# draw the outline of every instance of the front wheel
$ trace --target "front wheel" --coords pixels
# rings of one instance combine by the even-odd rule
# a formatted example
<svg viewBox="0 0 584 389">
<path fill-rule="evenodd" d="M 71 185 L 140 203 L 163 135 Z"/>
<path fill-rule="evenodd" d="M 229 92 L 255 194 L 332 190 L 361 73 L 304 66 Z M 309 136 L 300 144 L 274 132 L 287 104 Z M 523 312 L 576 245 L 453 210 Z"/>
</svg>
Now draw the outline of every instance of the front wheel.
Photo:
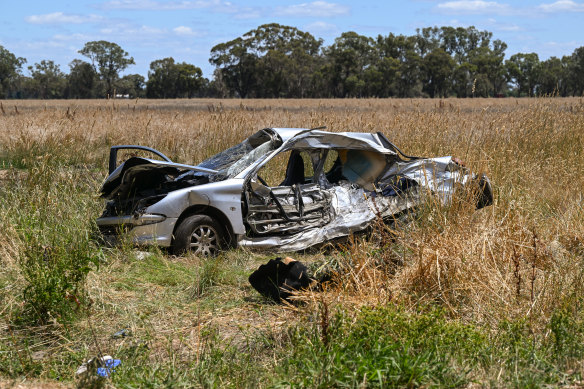
<svg viewBox="0 0 584 389">
<path fill-rule="evenodd" d="M 175 235 L 175 240 L 173 246 L 173 254 L 180 255 L 186 252 L 190 251 L 199 256 L 213 256 L 217 255 L 225 245 L 223 230 L 219 224 L 212 218 L 206 215 L 191 215 L 183 220 L 177 228 Z"/>
</svg>

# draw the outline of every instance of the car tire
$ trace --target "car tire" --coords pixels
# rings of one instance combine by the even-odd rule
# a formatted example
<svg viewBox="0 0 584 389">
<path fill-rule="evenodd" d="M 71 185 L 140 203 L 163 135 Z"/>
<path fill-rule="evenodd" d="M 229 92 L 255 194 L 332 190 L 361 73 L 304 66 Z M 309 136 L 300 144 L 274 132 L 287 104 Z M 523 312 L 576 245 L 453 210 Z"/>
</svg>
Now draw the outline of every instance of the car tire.
<svg viewBox="0 0 584 389">
<path fill-rule="evenodd" d="M 181 221 L 175 232 L 175 238 L 173 246 L 173 254 L 180 255 L 188 252 L 192 252 L 199 256 L 216 256 L 225 246 L 224 230 L 219 223 L 209 216 L 205 215 L 191 215 Z"/>
</svg>

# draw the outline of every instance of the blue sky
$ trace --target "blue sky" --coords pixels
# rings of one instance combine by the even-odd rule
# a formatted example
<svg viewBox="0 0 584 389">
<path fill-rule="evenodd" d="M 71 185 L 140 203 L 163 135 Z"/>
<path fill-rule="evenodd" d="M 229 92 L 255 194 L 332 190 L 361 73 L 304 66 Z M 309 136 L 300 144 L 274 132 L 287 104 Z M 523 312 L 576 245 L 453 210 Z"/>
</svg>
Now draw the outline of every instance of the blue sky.
<svg viewBox="0 0 584 389">
<path fill-rule="evenodd" d="M 350 31 L 373 37 L 390 33 L 413 35 L 417 28 L 432 26 L 475 26 L 479 29 L 493 32 L 495 39 L 500 39 L 508 43 L 507 56 L 520 52 L 537 52 L 541 59 L 571 54 L 577 47 L 584 46 L 584 1 L 566 0 L 429 0 L 395 1 L 298 0 L 294 1 L 240 0 L 44 0 L 28 1 L 0 0 L 0 44 L 18 56 L 26 58 L 31 65 L 44 59 L 51 59 L 60 64 L 63 71 L 68 72 L 71 60 L 82 57 L 78 52 L 88 40 L 107 40 L 117 43 L 134 57 L 136 64 L 128 68 L 125 73 L 138 73 L 146 76 L 151 61 L 171 56 L 178 62 L 186 61 L 202 68 L 206 77 L 211 77 L 213 68 L 208 62 L 210 49 L 216 44 L 233 39 L 262 24 L 274 22 L 297 27 L 330 44 L 343 32 Z"/>
</svg>

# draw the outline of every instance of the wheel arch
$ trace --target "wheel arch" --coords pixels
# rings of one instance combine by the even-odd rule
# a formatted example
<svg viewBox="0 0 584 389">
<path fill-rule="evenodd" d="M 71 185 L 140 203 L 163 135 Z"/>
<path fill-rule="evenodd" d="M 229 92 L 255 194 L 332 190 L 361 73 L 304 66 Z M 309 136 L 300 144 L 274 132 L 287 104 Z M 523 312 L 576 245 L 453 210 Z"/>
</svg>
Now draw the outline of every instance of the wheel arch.
<svg viewBox="0 0 584 389">
<path fill-rule="evenodd" d="M 205 215 L 211 217 L 221 224 L 226 239 L 225 240 L 229 247 L 235 247 L 237 240 L 230 221 L 224 213 L 218 209 L 207 205 L 196 204 L 189 207 L 184 210 L 177 220 L 174 226 L 173 231 L 171 246 L 174 245 L 176 231 L 184 219 L 193 215 Z"/>
</svg>

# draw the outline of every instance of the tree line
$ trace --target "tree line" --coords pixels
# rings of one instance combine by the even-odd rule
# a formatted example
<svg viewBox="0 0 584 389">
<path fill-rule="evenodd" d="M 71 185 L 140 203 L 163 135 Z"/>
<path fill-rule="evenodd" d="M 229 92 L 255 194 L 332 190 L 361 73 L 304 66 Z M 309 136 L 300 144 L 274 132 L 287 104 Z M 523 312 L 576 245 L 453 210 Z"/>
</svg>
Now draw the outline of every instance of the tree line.
<svg viewBox="0 0 584 389">
<path fill-rule="evenodd" d="M 135 63 L 133 58 L 116 43 L 104 41 L 87 42 L 79 52 L 86 60 L 76 59 L 69 64 L 69 73 L 65 74 L 53 60 L 44 60 L 27 67 L 30 75 L 22 74 L 27 61 L 0 46 L 0 98 L 38 98 L 43 99 L 66 98 L 140 97 L 155 98 L 228 97 L 254 98 L 353 97 L 474 97 L 549 95 L 578 96 L 584 95 L 584 47 L 577 48 L 571 55 L 540 61 L 537 53 L 517 53 L 505 59 L 506 43 L 493 37 L 493 33 L 470 27 L 430 27 L 417 30 L 415 35 L 379 35 L 375 38 L 360 35 L 354 32 L 343 32 L 329 47 L 309 33 L 290 26 L 265 24 L 230 41 L 216 45 L 211 49 L 209 62 L 216 67 L 211 80 L 204 78 L 200 67 L 185 62 L 177 63 L 171 56 L 151 62 L 147 80 L 140 74 L 131 74 L 120 77 L 120 73 Z"/>
</svg>

